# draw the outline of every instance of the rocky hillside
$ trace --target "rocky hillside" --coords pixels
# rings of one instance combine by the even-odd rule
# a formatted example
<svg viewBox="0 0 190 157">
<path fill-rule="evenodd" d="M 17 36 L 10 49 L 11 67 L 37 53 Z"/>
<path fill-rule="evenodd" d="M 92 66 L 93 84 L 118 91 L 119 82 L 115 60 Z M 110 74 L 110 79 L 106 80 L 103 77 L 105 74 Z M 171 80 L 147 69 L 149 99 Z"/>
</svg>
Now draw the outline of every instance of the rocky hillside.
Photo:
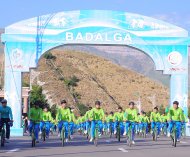
<svg viewBox="0 0 190 157">
<path fill-rule="evenodd" d="M 76 87 L 71 90 L 77 93 L 77 101 L 88 106 L 94 106 L 95 100 L 99 100 L 103 102 L 103 108 L 107 111 L 115 110 L 119 106 L 126 108 L 129 101 L 135 101 L 137 102 L 140 98 L 144 110 L 151 110 L 153 106 L 152 103 L 155 100 L 157 105 L 168 105 L 168 99 L 169 97 L 168 88 L 160 84 L 149 79 L 144 76 L 134 72 L 112 63 L 112 62 L 97 56 L 91 55 L 87 53 L 68 50 L 62 50 L 56 49 L 50 52 L 55 56 L 56 56 L 56 60 L 52 60 L 48 61 L 44 58 L 40 60 L 38 69 L 36 70 L 41 73 L 39 75 L 34 82 L 42 86 L 45 93 L 51 104 L 59 103 L 60 99 L 66 98 L 71 105 L 76 106 L 76 101 L 71 93 L 63 81 L 63 79 L 68 80 L 74 76 L 76 76 L 79 80 Z M 154 100 L 149 97 L 155 96 Z"/>
</svg>

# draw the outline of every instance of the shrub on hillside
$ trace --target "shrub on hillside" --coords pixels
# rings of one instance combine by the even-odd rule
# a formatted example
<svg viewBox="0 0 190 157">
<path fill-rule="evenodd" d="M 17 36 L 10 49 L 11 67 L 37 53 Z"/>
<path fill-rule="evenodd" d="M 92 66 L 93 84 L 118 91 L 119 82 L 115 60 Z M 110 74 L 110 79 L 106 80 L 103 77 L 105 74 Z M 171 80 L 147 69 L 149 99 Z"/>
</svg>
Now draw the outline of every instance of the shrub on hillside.
<svg viewBox="0 0 190 157">
<path fill-rule="evenodd" d="M 69 79 L 65 79 L 65 83 L 68 87 L 72 87 L 70 86 L 75 87 L 76 87 L 78 82 L 79 82 L 79 79 L 75 76 L 74 76 Z"/>
<path fill-rule="evenodd" d="M 44 55 L 45 60 L 46 59 L 50 59 L 55 60 L 56 58 L 56 56 L 55 56 L 50 52 L 46 53 Z"/>
<path fill-rule="evenodd" d="M 88 111 L 88 107 L 81 103 L 78 103 L 77 105 L 80 111 L 81 116 L 82 115 L 86 115 L 84 114 Z"/>
</svg>

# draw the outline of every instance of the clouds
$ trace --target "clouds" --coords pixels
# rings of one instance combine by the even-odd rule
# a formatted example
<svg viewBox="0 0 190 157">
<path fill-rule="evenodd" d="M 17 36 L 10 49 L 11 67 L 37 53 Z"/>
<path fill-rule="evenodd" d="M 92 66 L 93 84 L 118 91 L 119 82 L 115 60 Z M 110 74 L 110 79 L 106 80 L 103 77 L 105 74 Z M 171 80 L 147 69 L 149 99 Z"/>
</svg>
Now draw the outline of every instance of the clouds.
<svg viewBox="0 0 190 157">
<path fill-rule="evenodd" d="M 189 31 L 190 33 L 190 14 L 183 14 L 175 12 L 172 12 L 170 13 L 156 14 L 152 16 L 154 18 L 170 23 L 183 28 Z"/>
</svg>

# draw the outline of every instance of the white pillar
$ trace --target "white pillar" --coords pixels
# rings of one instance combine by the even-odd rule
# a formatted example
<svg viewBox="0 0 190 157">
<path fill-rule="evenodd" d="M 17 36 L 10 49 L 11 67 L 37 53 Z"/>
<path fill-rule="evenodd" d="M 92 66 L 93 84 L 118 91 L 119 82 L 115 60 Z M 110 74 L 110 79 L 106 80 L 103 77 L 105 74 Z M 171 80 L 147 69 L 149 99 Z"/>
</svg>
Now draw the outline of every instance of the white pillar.
<svg viewBox="0 0 190 157">
<path fill-rule="evenodd" d="M 22 88 L 21 79 L 21 72 L 16 72 L 9 70 L 11 69 L 7 70 L 5 68 L 5 88 L 4 92 L 5 94 L 5 98 L 6 98 L 8 102 L 8 107 L 9 105 L 12 109 L 14 124 L 13 122 L 13 127 L 11 129 L 11 135 L 14 136 L 23 136 L 23 129 L 21 127 L 21 123 L 22 105 L 21 93 Z"/>
</svg>

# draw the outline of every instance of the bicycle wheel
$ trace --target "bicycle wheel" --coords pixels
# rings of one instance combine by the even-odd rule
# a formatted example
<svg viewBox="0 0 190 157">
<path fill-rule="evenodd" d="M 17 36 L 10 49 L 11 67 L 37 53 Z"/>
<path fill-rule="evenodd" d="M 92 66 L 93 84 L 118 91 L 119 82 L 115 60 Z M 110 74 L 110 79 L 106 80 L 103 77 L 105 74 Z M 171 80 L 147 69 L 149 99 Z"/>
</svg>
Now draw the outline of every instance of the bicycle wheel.
<svg viewBox="0 0 190 157">
<path fill-rule="evenodd" d="M 157 139 L 158 133 L 157 128 L 155 128 L 155 141 L 157 141 Z"/>
<path fill-rule="evenodd" d="M 146 138 L 146 128 L 144 128 L 143 131 L 143 138 Z"/>
<path fill-rule="evenodd" d="M 152 137 L 153 137 L 153 141 L 155 141 L 155 130 L 153 130 Z"/>
<path fill-rule="evenodd" d="M 174 129 L 174 133 L 173 146 L 176 147 L 177 141 L 177 134 L 176 129 Z"/>
<path fill-rule="evenodd" d="M 64 144 L 65 140 L 65 130 L 63 126 L 61 134 L 62 146 L 63 148 L 64 146 L 65 142 Z"/>
<path fill-rule="evenodd" d="M 44 142 L 46 139 L 46 132 L 45 128 L 43 128 L 42 133 L 42 138 Z"/>
<path fill-rule="evenodd" d="M 31 137 L 32 135 L 32 147 L 35 147 L 35 143 L 36 143 L 34 131 L 33 129 L 32 133 Z"/>
<path fill-rule="evenodd" d="M 110 124 L 109 131 L 109 137 L 112 138 L 112 128 Z"/>
<path fill-rule="evenodd" d="M 95 132 L 94 144 L 97 148 L 98 144 L 98 129 L 96 127 Z"/>
<path fill-rule="evenodd" d="M 87 140 L 91 139 L 90 138 L 90 126 L 87 131 Z"/>
<path fill-rule="evenodd" d="M 1 135 L 0 139 L 1 137 L 1 147 L 4 147 L 5 141 L 5 131 L 6 130 L 2 129 Z"/>
<path fill-rule="evenodd" d="M 128 144 L 130 148 L 132 145 L 132 130 L 130 126 L 128 136 Z"/>
</svg>

